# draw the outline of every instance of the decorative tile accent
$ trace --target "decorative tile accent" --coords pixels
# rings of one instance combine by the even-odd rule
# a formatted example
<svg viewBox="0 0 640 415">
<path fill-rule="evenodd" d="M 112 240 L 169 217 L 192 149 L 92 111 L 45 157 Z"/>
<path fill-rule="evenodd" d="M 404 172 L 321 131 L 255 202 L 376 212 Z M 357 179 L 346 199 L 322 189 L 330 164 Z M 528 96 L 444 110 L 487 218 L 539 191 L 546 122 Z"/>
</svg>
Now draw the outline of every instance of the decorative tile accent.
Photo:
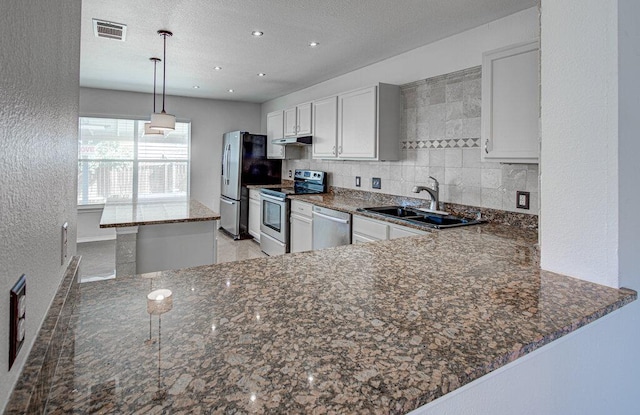
<svg viewBox="0 0 640 415">
<path fill-rule="evenodd" d="M 402 149 L 420 149 L 424 148 L 429 149 L 461 148 L 480 148 L 480 138 L 463 138 L 461 139 L 443 139 L 429 140 L 407 141 L 402 141 L 401 143 Z"/>
</svg>

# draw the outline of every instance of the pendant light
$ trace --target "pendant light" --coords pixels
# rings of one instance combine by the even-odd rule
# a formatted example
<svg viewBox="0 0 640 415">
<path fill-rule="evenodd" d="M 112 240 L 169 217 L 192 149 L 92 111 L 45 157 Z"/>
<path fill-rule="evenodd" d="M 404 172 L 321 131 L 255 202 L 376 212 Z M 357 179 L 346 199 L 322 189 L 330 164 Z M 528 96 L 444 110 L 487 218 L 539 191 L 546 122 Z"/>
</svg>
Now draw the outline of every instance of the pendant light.
<svg viewBox="0 0 640 415">
<path fill-rule="evenodd" d="M 172 32 L 165 30 L 159 30 L 157 33 L 164 38 L 163 77 L 162 112 L 152 114 L 151 119 L 150 128 L 153 129 L 163 131 L 171 131 L 175 130 L 175 115 L 167 114 L 165 110 L 166 73 L 166 38 L 173 36 Z"/>
<path fill-rule="evenodd" d="M 154 71 L 153 94 L 153 113 L 157 112 L 156 111 L 156 78 L 157 70 L 156 72 L 157 62 L 161 61 L 161 59 L 155 57 L 149 58 L 154 64 Z M 144 136 L 164 136 L 163 132 L 159 130 L 150 128 L 151 124 L 152 123 L 148 122 L 144 124 Z"/>
</svg>

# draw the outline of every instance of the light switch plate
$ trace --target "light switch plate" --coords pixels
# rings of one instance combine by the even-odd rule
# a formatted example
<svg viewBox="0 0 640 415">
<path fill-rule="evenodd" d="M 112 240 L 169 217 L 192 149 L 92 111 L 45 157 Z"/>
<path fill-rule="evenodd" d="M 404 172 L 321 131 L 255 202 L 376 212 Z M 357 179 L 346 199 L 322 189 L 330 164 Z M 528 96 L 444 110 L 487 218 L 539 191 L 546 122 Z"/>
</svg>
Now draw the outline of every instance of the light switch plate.
<svg viewBox="0 0 640 415">
<path fill-rule="evenodd" d="M 61 265 L 64 265 L 67 259 L 68 253 L 68 222 L 66 222 L 62 225 L 61 244 Z"/>
<path fill-rule="evenodd" d="M 355 186 L 357 187 L 361 187 L 361 178 L 360 176 L 356 176 L 355 179 Z"/>
<path fill-rule="evenodd" d="M 372 188 L 375 189 L 381 189 L 381 178 L 377 178 L 375 177 L 373 178 L 372 179 Z"/>
</svg>

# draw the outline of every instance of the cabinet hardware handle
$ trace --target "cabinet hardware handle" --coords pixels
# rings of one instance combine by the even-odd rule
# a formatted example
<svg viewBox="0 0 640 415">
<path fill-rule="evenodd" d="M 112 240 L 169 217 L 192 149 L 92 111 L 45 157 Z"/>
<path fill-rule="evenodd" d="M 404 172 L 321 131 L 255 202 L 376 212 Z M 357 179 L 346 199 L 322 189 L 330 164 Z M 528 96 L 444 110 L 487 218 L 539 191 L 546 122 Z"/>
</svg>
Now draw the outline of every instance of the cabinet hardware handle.
<svg viewBox="0 0 640 415">
<path fill-rule="evenodd" d="M 484 149 L 486 154 L 490 153 L 488 151 L 488 147 L 489 139 L 487 138 L 485 142 Z"/>
<path fill-rule="evenodd" d="M 335 156 L 336 152 L 336 147 L 335 144 L 332 148 L 332 154 L 334 154 Z"/>
<path fill-rule="evenodd" d="M 338 154 L 342 154 L 342 146 L 339 146 L 338 150 Z"/>
</svg>

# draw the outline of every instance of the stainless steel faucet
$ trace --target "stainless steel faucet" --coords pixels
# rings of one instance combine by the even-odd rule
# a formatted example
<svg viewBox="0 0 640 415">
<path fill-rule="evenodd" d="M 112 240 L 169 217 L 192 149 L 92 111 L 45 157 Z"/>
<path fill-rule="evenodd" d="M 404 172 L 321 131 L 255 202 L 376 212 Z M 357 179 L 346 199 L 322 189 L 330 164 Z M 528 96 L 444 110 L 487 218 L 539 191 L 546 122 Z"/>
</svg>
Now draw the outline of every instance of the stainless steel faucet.
<svg viewBox="0 0 640 415">
<path fill-rule="evenodd" d="M 422 186 L 414 186 L 411 192 L 418 193 L 424 190 L 428 192 L 431 198 L 430 205 L 430 210 L 438 210 L 439 200 L 439 183 L 437 179 L 432 176 L 428 177 L 434 181 L 434 187 Z"/>
</svg>

